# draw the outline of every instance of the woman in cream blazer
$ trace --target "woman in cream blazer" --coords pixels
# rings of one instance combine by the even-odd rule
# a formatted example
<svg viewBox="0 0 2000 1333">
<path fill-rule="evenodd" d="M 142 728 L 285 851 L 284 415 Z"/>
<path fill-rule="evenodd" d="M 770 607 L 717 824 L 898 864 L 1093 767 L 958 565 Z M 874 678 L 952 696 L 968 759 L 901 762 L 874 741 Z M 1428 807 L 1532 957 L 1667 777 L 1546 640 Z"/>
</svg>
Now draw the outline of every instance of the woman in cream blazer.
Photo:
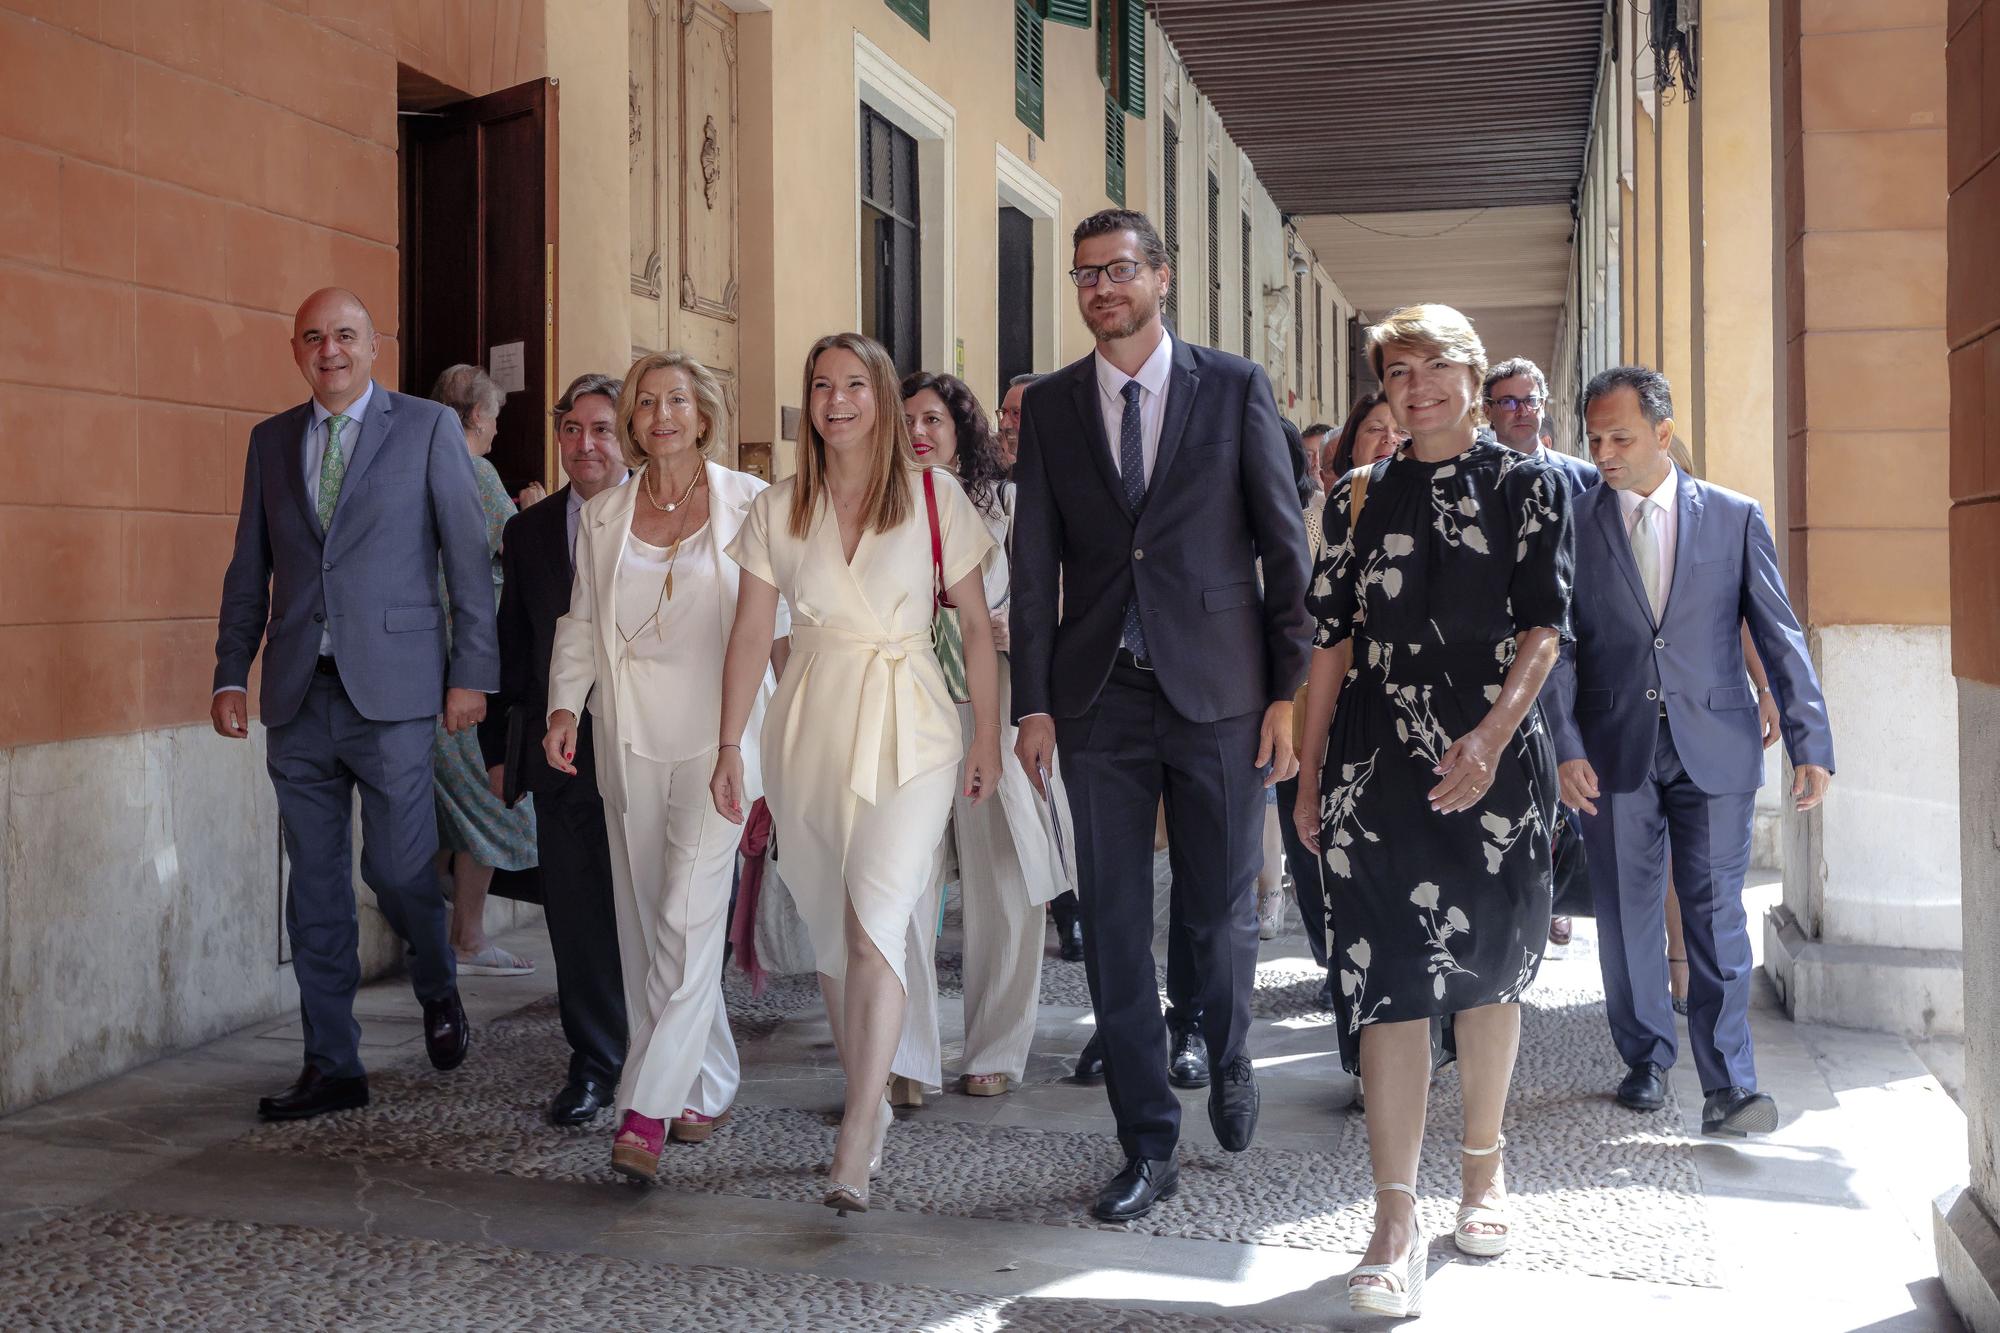
<svg viewBox="0 0 2000 1333">
<path fill-rule="evenodd" d="M 597 776 L 605 804 L 631 1041 L 617 1102 L 623 1118 L 613 1148 L 614 1167 L 637 1178 L 652 1179 L 664 1141 L 701 1142 L 726 1120 L 739 1082 L 739 1067 L 720 988 L 738 830 L 714 810 L 707 788 L 716 757 L 724 651 L 735 613 L 741 571 L 727 553 L 764 482 L 709 459 L 723 433 L 723 398 L 714 374 L 688 356 L 670 352 L 640 358 L 626 378 L 619 405 L 620 440 L 635 476 L 586 503 L 579 518 L 571 610 L 558 623 L 551 662 L 546 757 L 560 771 L 572 771 L 577 713 L 587 706 L 595 722 Z M 762 789 L 754 723 L 746 733 L 745 782 L 753 797 Z M 781 666 L 788 623 L 779 616 L 772 656 Z M 774 681 L 768 670 L 752 709 L 759 720 Z"/>
</svg>

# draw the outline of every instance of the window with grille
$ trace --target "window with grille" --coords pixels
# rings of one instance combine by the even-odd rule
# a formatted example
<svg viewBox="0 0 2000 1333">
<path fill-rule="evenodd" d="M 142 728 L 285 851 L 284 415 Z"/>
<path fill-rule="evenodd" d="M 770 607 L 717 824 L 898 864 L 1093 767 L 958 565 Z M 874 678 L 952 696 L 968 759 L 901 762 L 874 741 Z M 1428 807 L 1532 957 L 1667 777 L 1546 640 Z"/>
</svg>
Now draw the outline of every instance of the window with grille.
<svg viewBox="0 0 2000 1333">
<path fill-rule="evenodd" d="M 1246 209 L 1241 218 L 1241 259 L 1240 272 L 1242 307 L 1241 311 L 1242 355 L 1253 359 L 1252 256 L 1253 228 L 1250 214 Z"/>
<path fill-rule="evenodd" d="M 1173 275 L 1165 300 L 1165 318 L 1168 326 L 1178 337 L 1179 243 L 1179 167 L 1180 143 L 1178 127 L 1173 118 L 1167 116 L 1163 121 L 1162 209 L 1163 238 Z"/>
<path fill-rule="evenodd" d="M 1126 201 L 1126 167 L 1125 114 L 1116 101 L 1107 96 L 1105 110 L 1106 194 L 1115 205 L 1123 207 Z"/>
<path fill-rule="evenodd" d="M 885 0 L 887 7 L 910 23 L 915 29 L 927 39 L 930 35 L 929 24 L 929 0 Z"/>
<path fill-rule="evenodd" d="M 900 375 L 920 369 L 921 309 L 918 192 L 918 146 L 916 140 L 866 104 L 860 107 L 860 183 L 862 226 L 862 331 L 886 347 Z"/>
<path fill-rule="evenodd" d="M 1018 119 L 1039 136 L 1044 135 L 1045 71 L 1045 36 L 1042 16 L 1037 11 L 1035 0 L 1015 0 L 1014 56 L 1015 60 L 1015 111 Z"/>
<path fill-rule="evenodd" d="M 1305 380 L 1304 373 L 1305 325 L 1303 318 L 1303 303 L 1304 279 L 1302 275 L 1295 275 L 1294 287 L 1293 338 L 1293 391 L 1303 393 Z"/>
<path fill-rule="evenodd" d="M 1220 345 L 1220 311 L 1221 273 L 1219 242 L 1219 180 L 1212 169 L 1207 175 L 1207 203 L 1206 226 L 1208 295 L 1208 344 L 1212 347 Z"/>
<path fill-rule="evenodd" d="M 1324 373 L 1327 360 L 1327 351 L 1324 339 L 1324 324 L 1323 319 L 1325 302 L 1322 285 L 1316 278 L 1313 285 L 1314 304 L 1313 339 L 1315 359 L 1314 396 L 1318 403 L 1321 414 L 1325 415 L 1327 410 Z"/>
</svg>

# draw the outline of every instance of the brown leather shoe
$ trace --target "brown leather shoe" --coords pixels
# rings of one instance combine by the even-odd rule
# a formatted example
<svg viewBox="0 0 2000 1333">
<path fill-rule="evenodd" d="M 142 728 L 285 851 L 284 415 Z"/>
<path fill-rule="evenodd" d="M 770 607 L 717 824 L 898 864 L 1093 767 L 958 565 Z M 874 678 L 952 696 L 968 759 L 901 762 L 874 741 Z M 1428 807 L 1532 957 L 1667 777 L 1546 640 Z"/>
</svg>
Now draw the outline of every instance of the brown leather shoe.
<svg viewBox="0 0 2000 1333">
<path fill-rule="evenodd" d="M 447 1071 L 456 1068 L 464 1059 L 469 1048 L 470 1028 L 458 991 L 454 988 L 439 1000 L 423 1002 L 425 1044 L 427 1053 L 436 1070 Z"/>
<path fill-rule="evenodd" d="M 300 1120 L 327 1113 L 363 1107 L 370 1103 L 366 1075 L 334 1079 L 308 1063 L 294 1083 L 283 1092 L 260 1099 L 258 1109 L 259 1118 L 272 1121 Z"/>
</svg>

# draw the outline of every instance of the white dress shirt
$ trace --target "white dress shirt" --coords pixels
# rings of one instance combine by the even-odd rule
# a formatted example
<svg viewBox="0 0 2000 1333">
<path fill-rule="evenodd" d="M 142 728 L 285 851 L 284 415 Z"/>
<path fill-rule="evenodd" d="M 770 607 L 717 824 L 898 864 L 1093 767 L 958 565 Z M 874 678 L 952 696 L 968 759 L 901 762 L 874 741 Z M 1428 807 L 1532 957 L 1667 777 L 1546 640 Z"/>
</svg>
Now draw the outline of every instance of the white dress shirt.
<svg viewBox="0 0 2000 1333">
<path fill-rule="evenodd" d="M 1142 388 L 1139 400 L 1142 457 L 1145 479 L 1150 484 L 1156 464 L 1162 428 L 1164 403 L 1172 366 L 1172 337 L 1163 330 L 1159 343 L 1135 376 L 1128 376 L 1105 359 L 1101 352 L 1095 353 L 1101 412 L 1114 468 L 1122 473 L 1120 444 L 1125 406 L 1122 390 L 1126 383 L 1136 380 Z"/>
<path fill-rule="evenodd" d="M 1618 491 L 1617 497 L 1628 538 L 1635 533 L 1641 500 L 1651 501 L 1658 509 L 1655 526 L 1661 586 L 1657 591 L 1660 615 L 1664 617 L 1672 582 L 1677 541 L 1677 523 L 1678 469 L 1670 463 L 1666 478 L 1652 491 L 1642 496 L 1630 491 Z"/>
</svg>

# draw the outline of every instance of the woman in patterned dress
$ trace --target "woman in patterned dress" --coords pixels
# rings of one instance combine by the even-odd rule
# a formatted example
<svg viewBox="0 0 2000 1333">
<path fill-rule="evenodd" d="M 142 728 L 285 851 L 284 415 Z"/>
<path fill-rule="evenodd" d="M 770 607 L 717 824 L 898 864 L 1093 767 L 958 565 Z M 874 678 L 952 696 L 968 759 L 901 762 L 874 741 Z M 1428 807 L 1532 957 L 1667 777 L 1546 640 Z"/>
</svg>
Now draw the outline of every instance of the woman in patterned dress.
<svg viewBox="0 0 2000 1333">
<path fill-rule="evenodd" d="M 440 721 L 436 732 L 434 786 L 441 860 L 449 858 L 452 882 L 450 932 L 459 972 L 469 975 L 515 976 L 533 973 L 534 963 L 499 946 L 486 935 L 482 916 L 495 869 L 524 870 L 537 865 L 536 825 L 531 796 L 510 808 L 494 792 L 474 728 L 448 734 Z M 491 451 L 504 394 L 486 372 L 477 366 L 461 364 L 447 368 L 437 380 L 432 397 L 457 411 L 466 436 L 486 520 L 496 606 L 502 582 L 501 539 L 507 521 L 518 511 L 487 455 Z M 439 595 L 449 627 L 450 604 L 441 579 Z"/>
<path fill-rule="evenodd" d="M 1447 306 L 1402 309 L 1369 331 L 1370 358 L 1398 423 L 1411 437 L 1395 454 L 1335 486 L 1324 507 L 1324 548 L 1307 601 L 1317 621 L 1304 754 L 1324 754 L 1324 767 L 1302 780 L 1296 812 L 1301 834 L 1322 854 L 1333 912 L 1342 1064 L 1362 1075 L 1377 1200 L 1375 1235 L 1347 1290 L 1357 1311 L 1417 1313 L 1425 1249 L 1415 1229 L 1414 1193 L 1435 1047 L 1458 1059 L 1465 1111 L 1457 1247 L 1474 1255 L 1500 1254 L 1509 1239 L 1500 1170 L 1501 1122 L 1520 1037 L 1518 998 L 1535 977 L 1546 942 L 1551 890 L 1551 839 L 1558 788 L 1554 752 L 1535 700 L 1567 631 L 1573 552 L 1567 491 L 1550 465 L 1501 446 L 1476 415 L 1486 355 L 1469 321 Z M 1356 489 L 1366 491 L 1358 523 L 1353 514 Z"/>
</svg>

